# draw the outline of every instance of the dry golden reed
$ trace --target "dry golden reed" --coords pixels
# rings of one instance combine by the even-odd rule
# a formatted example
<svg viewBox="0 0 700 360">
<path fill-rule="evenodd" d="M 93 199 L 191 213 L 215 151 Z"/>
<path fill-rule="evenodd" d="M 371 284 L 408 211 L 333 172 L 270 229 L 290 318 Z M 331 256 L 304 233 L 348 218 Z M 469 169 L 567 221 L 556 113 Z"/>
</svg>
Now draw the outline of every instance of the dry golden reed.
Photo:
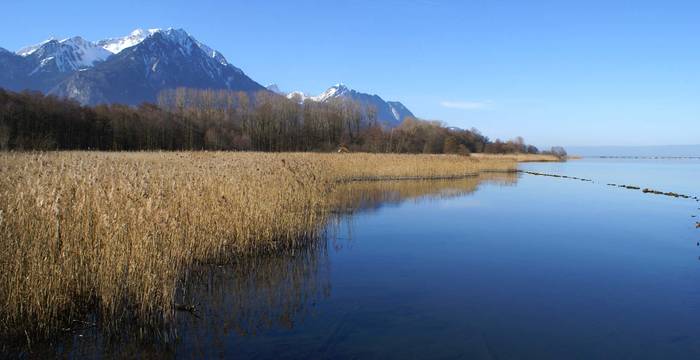
<svg viewBox="0 0 700 360">
<path fill-rule="evenodd" d="M 461 156 L 279 153 L 236 153 L 214 152 L 146 153 L 63 152 L 59 153 L 0 153 L 0 295 L 0 333 L 29 333 L 47 334 L 94 311 L 107 327 L 127 320 L 168 322 L 173 318 L 175 292 L 184 272 L 195 263 L 232 260 L 237 256 L 297 246 L 321 235 L 333 206 L 331 193 L 341 181 L 364 178 L 434 178 L 471 175 L 486 170 L 514 170 L 516 165 L 512 159 L 491 158 L 482 160 Z"/>
</svg>

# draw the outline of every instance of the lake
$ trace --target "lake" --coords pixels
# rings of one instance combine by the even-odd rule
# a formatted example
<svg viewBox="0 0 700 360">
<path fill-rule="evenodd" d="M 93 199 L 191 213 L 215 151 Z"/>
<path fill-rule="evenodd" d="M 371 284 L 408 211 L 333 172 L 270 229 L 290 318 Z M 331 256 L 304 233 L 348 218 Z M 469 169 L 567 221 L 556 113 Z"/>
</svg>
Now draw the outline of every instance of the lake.
<svg viewBox="0 0 700 360">
<path fill-rule="evenodd" d="M 695 228 L 700 203 L 693 200 L 651 194 L 606 185 L 611 182 L 699 196 L 700 160 L 659 160 L 585 159 L 563 163 L 522 163 L 523 170 L 580 177 L 595 180 L 590 182 L 525 174 L 490 174 L 477 178 L 449 181 L 355 182 L 338 194 L 339 212 L 328 228 L 328 237 L 304 248 L 272 256 L 243 259 L 234 265 L 213 265 L 192 271 L 190 285 L 182 291 L 199 309 L 196 317 L 186 312 L 178 313 L 176 330 L 157 341 L 137 340 L 134 334 L 125 333 L 122 339 L 105 339 L 90 329 L 54 343 L 44 353 L 69 357 L 142 357 L 325 358 L 462 358 L 475 359 L 700 358 L 700 229 Z"/>
</svg>

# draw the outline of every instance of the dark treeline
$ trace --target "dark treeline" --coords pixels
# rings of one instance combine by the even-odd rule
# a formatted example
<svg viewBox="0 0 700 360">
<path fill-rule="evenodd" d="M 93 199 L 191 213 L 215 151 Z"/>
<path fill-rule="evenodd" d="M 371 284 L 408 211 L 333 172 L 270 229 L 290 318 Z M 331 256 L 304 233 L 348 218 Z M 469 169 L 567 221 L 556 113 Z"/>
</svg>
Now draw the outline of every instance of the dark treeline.
<svg viewBox="0 0 700 360">
<path fill-rule="evenodd" d="M 261 92 L 251 96 L 242 92 L 183 89 L 168 90 L 160 94 L 158 104 L 143 104 L 137 107 L 116 104 L 91 107 L 82 106 L 76 102 L 32 92 L 15 93 L 0 89 L 0 149 L 11 150 L 87 149 L 102 150 L 242 150 L 269 151 L 332 151 L 342 147 L 354 151 L 407 153 L 455 153 L 468 154 L 474 152 L 503 153 L 539 153 L 538 149 L 519 138 L 510 141 L 490 140 L 475 129 L 467 130 L 447 127 L 439 122 L 407 118 L 396 128 L 388 128 L 377 122 L 374 109 L 364 109 L 355 102 L 340 100 L 321 103 L 308 100 L 302 104 L 268 92 Z"/>
</svg>

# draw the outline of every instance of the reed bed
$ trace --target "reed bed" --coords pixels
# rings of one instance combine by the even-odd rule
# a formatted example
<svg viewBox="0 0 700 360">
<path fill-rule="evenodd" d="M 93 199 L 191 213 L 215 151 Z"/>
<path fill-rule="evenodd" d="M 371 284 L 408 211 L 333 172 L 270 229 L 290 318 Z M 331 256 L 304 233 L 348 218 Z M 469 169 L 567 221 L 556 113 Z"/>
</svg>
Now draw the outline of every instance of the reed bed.
<svg viewBox="0 0 700 360">
<path fill-rule="evenodd" d="M 472 157 L 457 155 L 422 155 L 400 154 L 351 154 L 326 154 L 318 156 L 333 170 L 333 177 L 338 180 L 368 180 L 377 179 L 381 180 L 394 179 L 427 179 L 456 178 L 468 176 L 475 176 L 484 171 L 510 171 L 516 169 L 516 162 L 512 159 L 497 157 L 486 159 L 479 159 Z"/>
<path fill-rule="evenodd" d="M 0 291 L 0 333 L 5 335 L 42 336 L 67 327 L 93 313 L 104 328 L 117 328 L 125 321 L 143 324 L 168 324 L 174 317 L 176 292 L 188 270 L 195 264 L 227 261 L 264 252 L 273 253 L 284 248 L 299 246 L 321 236 L 335 204 L 331 194 L 343 180 L 368 178 L 424 178 L 471 175 L 488 170 L 506 171 L 516 169 L 513 159 L 476 159 L 459 156 L 341 154 L 184 152 L 180 153 L 124 153 L 64 152 L 60 153 L 0 153 Z"/>
</svg>

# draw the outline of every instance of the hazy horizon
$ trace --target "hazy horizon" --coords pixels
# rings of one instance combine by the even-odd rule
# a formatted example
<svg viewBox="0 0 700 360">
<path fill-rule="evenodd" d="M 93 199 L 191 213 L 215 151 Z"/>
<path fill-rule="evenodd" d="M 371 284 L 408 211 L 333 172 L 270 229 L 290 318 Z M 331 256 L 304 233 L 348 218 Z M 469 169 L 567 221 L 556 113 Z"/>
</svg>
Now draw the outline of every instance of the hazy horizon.
<svg viewBox="0 0 700 360">
<path fill-rule="evenodd" d="M 617 146 L 613 145 L 609 146 L 572 146 L 566 147 L 569 154 L 587 157 L 606 156 L 655 157 L 653 156 L 666 157 L 696 157 L 700 156 L 700 144 L 695 145 L 668 145 L 646 146 Z"/>
</svg>

